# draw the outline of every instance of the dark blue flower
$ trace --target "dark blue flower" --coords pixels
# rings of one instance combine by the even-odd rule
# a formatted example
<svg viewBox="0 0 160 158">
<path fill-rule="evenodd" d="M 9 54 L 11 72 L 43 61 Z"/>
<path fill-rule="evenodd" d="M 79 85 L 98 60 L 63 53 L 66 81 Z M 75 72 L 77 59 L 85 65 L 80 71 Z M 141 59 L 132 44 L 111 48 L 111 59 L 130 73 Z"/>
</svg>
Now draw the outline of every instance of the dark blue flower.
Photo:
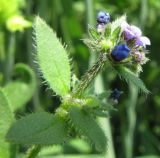
<svg viewBox="0 0 160 158">
<path fill-rule="evenodd" d="M 109 13 L 108 13 L 104 11 L 100 11 L 97 16 L 97 23 L 100 24 L 106 24 L 110 21 L 110 17 Z"/>
<path fill-rule="evenodd" d="M 123 94 L 123 91 L 119 91 L 118 89 L 114 89 L 111 94 L 110 96 L 110 100 L 111 99 L 116 103 L 118 103 L 119 97 L 120 99 L 121 94 Z"/>
<path fill-rule="evenodd" d="M 116 46 L 115 46 L 111 53 L 112 58 L 116 61 L 120 61 L 128 57 L 129 55 L 130 50 L 126 44 L 120 44 Z"/>
</svg>

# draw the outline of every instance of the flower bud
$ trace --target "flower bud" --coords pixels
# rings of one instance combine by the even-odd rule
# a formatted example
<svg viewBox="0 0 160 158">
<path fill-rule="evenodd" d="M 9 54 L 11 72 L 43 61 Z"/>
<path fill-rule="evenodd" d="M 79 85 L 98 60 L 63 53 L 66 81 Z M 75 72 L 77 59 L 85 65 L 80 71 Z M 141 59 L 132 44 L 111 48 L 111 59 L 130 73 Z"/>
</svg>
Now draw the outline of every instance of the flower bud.
<svg viewBox="0 0 160 158">
<path fill-rule="evenodd" d="M 97 23 L 100 24 L 106 24 L 110 21 L 110 17 L 109 13 L 108 13 L 104 11 L 100 11 L 97 16 Z"/>
<path fill-rule="evenodd" d="M 119 91 L 118 89 L 114 89 L 111 94 L 110 97 L 111 100 L 115 102 L 113 103 L 116 103 L 117 104 L 120 97 L 123 93 L 123 91 Z"/>
<path fill-rule="evenodd" d="M 100 24 L 99 22 L 97 25 L 97 32 L 100 33 L 104 33 L 106 28 L 106 25 L 103 23 Z"/>
<path fill-rule="evenodd" d="M 113 43 L 110 39 L 106 40 L 104 39 L 99 42 L 101 43 L 99 43 L 103 50 L 104 49 L 109 49 L 113 47 Z"/>
<path fill-rule="evenodd" d="M 115 46 L 111 53 L 112 58 L 116 61 L 119 61 L 123 60 L 129 56 L 129 54 L 130 50 L 126 44 L 120 44 L 116 46 Z"/>
<path fill-rule="evenodd" d="M 142 52 L 136 51 L 138 52 L 134 52 L 134 56 L 136 61 L 139 62 L 143 61 L 145 57 L 145 54 Z"/>
</svg>

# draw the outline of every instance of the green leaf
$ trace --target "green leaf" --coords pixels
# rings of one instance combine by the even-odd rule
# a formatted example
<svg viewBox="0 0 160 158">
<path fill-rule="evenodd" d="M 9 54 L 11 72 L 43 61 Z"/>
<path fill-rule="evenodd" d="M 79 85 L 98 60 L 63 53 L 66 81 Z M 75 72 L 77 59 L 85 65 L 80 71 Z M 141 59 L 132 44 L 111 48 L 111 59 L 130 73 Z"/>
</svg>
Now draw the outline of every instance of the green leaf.
<svg viewBox="0 0 160 158">
<path fill-rule="evenodd" d="M 103 152 L 101 151 L 105 151 L 106 145 L 107 144 L 106 137 L 104 133 L 95 120 L 87 113 L 86 113 L 81 109 L 77 107 L 71 107 L 69 111 L 69 117 L 71 121 L 71 122 L 77 130 L 78 131 L 89 139 L 90 142 L 94 144 L 97 150 Z"/>
<path fill-rule="evenodd" d="M 34 25 L 35 42 L 36 44 L 37 53 L 36 58 L 42 72 L 43 77 L 44 77 L 51 88 L 59 95 L 64 96 L 70 92 L 70 85 L 71 75 L 69 61 L 66 51 L 58 39 L 56 35 L 51 29 L 43 20 L 38 17 L 36 17 Z"/>
<path fill-rule="evenodd" d="M 112 27 L 111 23 L 108 23 L 105 30 L 105 37 L 107 38 L 111 36 L 111 27 Z"/>
<path fill-rule="evenodd" d="M 93 27 L 89 25 L 88 26 L 88 30 L 90 37 L 96 40 L 97 40 L 101 37 L 100 36 L 96 29 Z"/>
<path fill-rule="evenodd" d="M 160 158 L 160 156 L 152 155 L 146 155 L 144 156 L 139 156 L 134 158 Z"/>
<path fill-rule="evenodd" d="M 27 103 L 31 97 L 30 89 L 28 85 L 22 82 L 14 81 L 16 82 L 12 82 L 8 84 L 4 87 L 4 90 L 10 100 L 10 101 L 12 104 L 12 111 L 14 111 L 21 107 Z"/>
<path fill-rule="evenodd" d="M 2 90 L 0 88 L 0 157 L 3 158 L 9 158 L 10 156 L 10 144 L 6 142 L 5 141 L 5 136 L 11 124 L 14 119 L 14 117 L 10 109 L 10 105 L 8 100 L 6 96 Z"/>
<path fill-rule="evenodd" d="M 106 91 L 105 91 L 101 93 L 97 94 L 96 94 L 98 99 L 101 100 L 103 100 L 107 98 L 111 95 L 112 91 L 110 90 Z"/>
<path fill-rule="evenodd" d="M 66 154 L 64 155 L 48 155 L 44 157 L 45 156 L 38 156 L 38 158 L 54 158 L 52 157 L 57 158 L 107 158 L 105 156 L 98 154 L 84 154 L 86 155 L 82 154 L 81 155 L 75 154 Z"/>
<path fill-rule="evenodd" d="M 55 144 L 59 144 L 64 142 L 67 136 L 67 128 L 66 128 L 64 120 L 58 117 L 53 115 L 46 112 L 41 112 L 39 113 L 31 114 L 19 120 L 13 124 L 8 133 L 6 137 L 7 140 L 11 142 L 18 143 L 29 144 L 46 145 Z"/>
<path fill-rule="evenodd" d="M 108 111 L 103 111 L 100 109 L 96 109 L 94 112 L 95 117 L 96 116 L 103 117 L 105 118 L 109 116 L 109 115 Z"/>
<path fill-rule="evenodd" d="M 116 41 L 116 44 L 119 42 L 121 34 L 121 27 L 117 27 L 117 29 L 116 27 L 114 31 L 113 29 L 112 35 L 113 36 L 111 36 L 114 41 Z"/>
<path fill-rule="evenodd" d="M 125 67 L 119 66 L 117 66 L 115 67 L 118 73 L 118 74 L 121 78 L 127 80 L 125 81 L 129 83 L 130 82 L 134 84 L 138 89 L 147 94 L 148 92 L 149 94 L 149 92 L 141 79 L 138 77 L 131 71 L 127 68 Z"/>
<path fill-rule="evenodd" d="M 121 28 L 122 23 L 126 22 L 126 15 L 124 15 L 122 16 L 111 23 L 111 32 L 113 33 L 117 28 Z"/>
<path fill-rule="evenodd" d="M 9 99 L 12 104 L 12 111 L 14 111 L 26 104 L 31 98 L 34 92 L 36 84 L 35 77 L 33 70 L 28 66 L 24 64 L 17 64 L 15 67 L 15 72 L 14 72 L 16 77 L 18 78 L 20 78 L 15 81 L 8 83 L 3 89 Z"/>
</svg>

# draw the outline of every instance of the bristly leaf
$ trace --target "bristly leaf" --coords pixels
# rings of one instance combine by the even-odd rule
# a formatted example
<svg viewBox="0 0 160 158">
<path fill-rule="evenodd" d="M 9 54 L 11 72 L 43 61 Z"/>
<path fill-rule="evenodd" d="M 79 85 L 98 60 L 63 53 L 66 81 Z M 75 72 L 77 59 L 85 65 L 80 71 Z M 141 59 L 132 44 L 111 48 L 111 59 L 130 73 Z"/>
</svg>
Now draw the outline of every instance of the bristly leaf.
<svg viewBox="0 0 160 158">
<path fill-rule="evenodd" d="M 13 142 L 14 143 L 33 144 L 42 145 L 59 144 L 63 143 L 67 137 L 67 128 L 66 128 L 64 120 L 58 117 L 53 115 L 46 112 L 41 112 L 39 113 L 31 114 L 19 120 L 13 124 L 11 128 L 10 128 L 6 137 L 7 141 Z"/>
<path fill-rule="evenodd" d="M 112 32 L 112 36 L 113 40 L 116 40 L 116 44 L 119 42 L 121 34 L 121 27 L 119 27 L 115 28 L 116 29 Z"/>
<path fill-rule="evenodd" d="M 12 111 L 14 111 L 26 104 L 31 98 L 33 94 L 35 89 L 36 83 L 35 75 L 32 69 L 28 66 L 24 64 L 17 64 L 15 67 L 15 74 L 18 79 L 15 81 L 8 83 L 3 89 L 11 103 L 12 103 L 11 105 Z"/>
<path fill-rule="evenodd" d="M 45 79 L 51 88 L 59 95 L 64 96 L 70 92 L 70 85 L 71 75 L 69 61 L 66 51 L 63 47 L 61 43 L 54 32 L 51 29 L 41 18 L 37 17 L 35 19 L 34 26 L 34 30 L 36 47 L 37 53 L 36 58 L 42 72 L 42 74 Z"/>
<path fill-rule="evenodd" d="M 107 38 L 111 36 L 111 27 L 112 27 L 111 23 L 108 23 L 105 30 L 105 37 Z"/>
<path fill-rule="evenodd" d="M 93 143 L 98 151 L 102 152 L 106 150 L 105 149 L 107 144 L 107 139 L 104 133 L 95 120 L 87 113 L 86 113 L 81 109 L 77 107 L 71 107 L 69 111 L 69 117 L 72 123 L 77 130 L 81 132 L 81 134 L 82 134 L 88 138 L 91 143 Z"/>
<path fill-rule="evenodd" d="M 93 27 L 89 25 L 88 26 L 88 30 L 90 37 L 94 39 L 94 40 L 98 40 L 100 37 L 100 36 L 96 29 Z"/>
<path fill-rule="evenodd" d="M 1 89 L 0 90 L 0 157 L 3 158 L 10 158 L 10 144 L 5 141 L 5 136 L 10 126 L 14 119 L 14 117 L 12 113 L 10 108 L 10 104 L 7 97 Z"/>
<path fill-rule="evenodd" d="M 116 66 L 115 68 L 117 71 L 119 76 L 123 78 L 121 79 L 125 79 L 128 83 L 131 82 L 140 90 L 145 93 L 148 94 L 149 92 L 141 79 L 138 77 L 131 71 L 127 68 L 122 66 Z"/>
<path fill-rule="evenodd" d="M 116 29 L 120 27 L 121 28 L 122 23 L 126 21 L 126 15 L 124 15 L 122 16 L 113 22 L 111 24 L 111 32 L 113 33 L 115 30 Z"/>
</svg>

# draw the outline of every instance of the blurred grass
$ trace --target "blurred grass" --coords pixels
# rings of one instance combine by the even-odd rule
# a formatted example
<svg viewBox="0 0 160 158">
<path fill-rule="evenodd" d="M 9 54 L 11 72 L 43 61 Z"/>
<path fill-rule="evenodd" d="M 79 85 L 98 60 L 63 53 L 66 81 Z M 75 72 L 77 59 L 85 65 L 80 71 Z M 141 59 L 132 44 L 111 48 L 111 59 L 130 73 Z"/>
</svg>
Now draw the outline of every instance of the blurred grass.
<svg viewBox="0 0 160 158">
<path fill-rule="evenodd" d="M 119 1 L 105 0 L 44 0 L 36 0 L 32 1 L 26 1 L 25 7 L 21 10 L 23 15 L 28 19 L 32 20 L 37 14 L 46 20 L 57 33 L 61 40 L 68 45 L 68 50 L 73 60 L 73 71 L 79 78 L 96 58 L 94 53 L 88 50 L 86 46 L 82 43 L 81 39 L 87 36 L 87 23 L 95 25 L 96 21 L 96 13 L 100 10 L 105 10 L 110 12 L 112 20 L 126 13 L 128 18 L 128 21 L 140 27 L 144 30 L 144 34 L 150 38 L 152 44 L 149 48 L 150 54 L 148 54 L 151 61 L 144 66 L 144 71 L 141 76 L 151 93 L 150 95 L 146 97 L 141 94 L 134 98 L 137 92 L 133 92 L 132 85 L 128 89 L 127 84 L 115 77 L 115 75 L 109 69 L 102 72 L 101 77 L 98 77 L 95 83 L 96 91 L 101 91 L 107 88 L 117 88 L 122 89 L 124 93 L 117 106 L 118 112 L 113 112 L 111 115 L 111 127 L 113 134 L 114 149 L 117 158 L 130 158 L 142 155 L 160 155 L 160 84 L 159 80 L 160 76 L 160 68 L 159 70 L 160 62 L 160 47 L 159 43 L 160 39 L 160 0 L 123 0 Z M 33 50 L 31 44 L 32 43 L 31 28 L 28 29 L 23 32 L 15 32 L 14 34 L 8 31 L 3 22 L 0 26 L 0 82 L 1 86 L 5 84 L 12 79 L 11 76 L 13 65 L 19 62 L 25 63 L 34 67 L 32 54 Z M 60 100 L 56 97 L 53 97 L 50 91 L 46 91 L 46 86 L 40 84 L 40 78 L 36 78 L 40 86 L 37 89 L 32 100 L 27 104 L 25 109 L 22 113 L 43 108 L 47 110 L 54 111 L 59 104 Z M 84 153 L 82 152 L 77 152 L 71 148 L 71 150 L 67 153 L 78 154 Z M 91 154 L 96 153 L 94 149 L 89 153 Z M 126 141 L 130 141 L 129 145 L 127 145 Z M 95 157 L 99 158 L 100 156 L 95 155 Z M 108 126 L 104 123 L 103 123 L 105 127 Z M 128 104 L 133 100 L 132 103 Z M 147 158 L 152 158 L 151 156 Z"/>
</svg>

